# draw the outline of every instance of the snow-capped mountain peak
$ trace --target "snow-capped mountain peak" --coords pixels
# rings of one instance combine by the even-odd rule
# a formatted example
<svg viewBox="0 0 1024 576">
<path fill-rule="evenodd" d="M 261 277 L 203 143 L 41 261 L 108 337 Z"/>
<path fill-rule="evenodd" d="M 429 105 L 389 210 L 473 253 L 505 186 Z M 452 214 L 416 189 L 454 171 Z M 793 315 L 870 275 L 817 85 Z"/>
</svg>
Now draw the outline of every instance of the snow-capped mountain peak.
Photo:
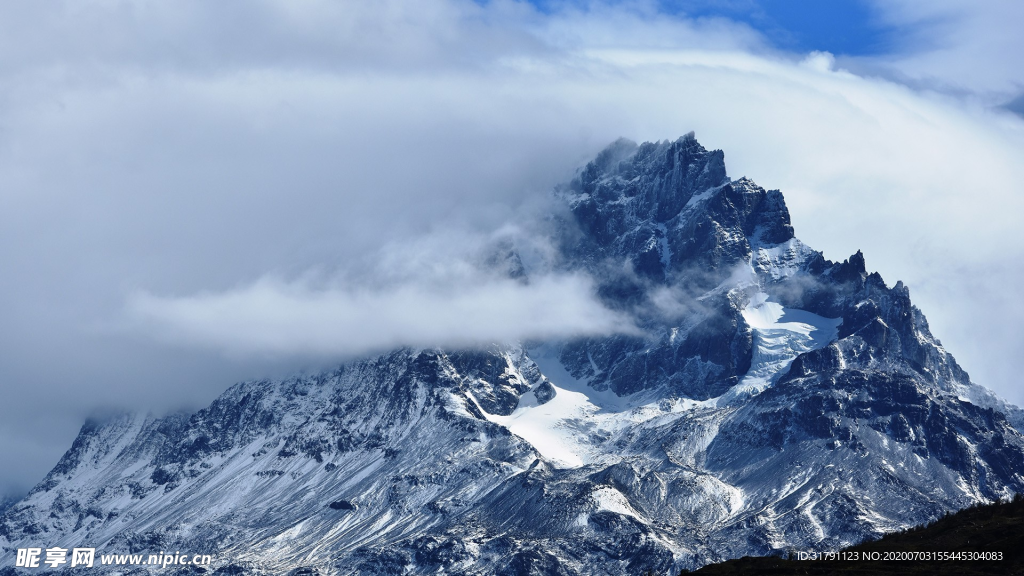
<svg viewBox="0 0 1024 576">
<path fill-rule="evenodd" d="M 18 547 L 91 545 L 109 552 L 187 551 L 212 554 L 226 573 L 279 573 L 303 569 L 333 574 L 586 574 L 679 570 L 726 558 L 794 549 L 829 549 L 926 521 L 945 511 L 1024 490 L 1024 439 L 1013 424 L 1021 413 L 976 385 L 936 340 L 902 282 L 890 288 L 858 252 L 843 262 L 831 262 L 796 238 L 782 194 L 726 175 L 723 152 L 705 150 L 691 133 L 671 143 L 615 142 L 554 193 L 568 208 L 554 240 L 566 269 L 593 277 L 601 302 L 632 317 L 640 333 L 536 343 L 506 343 L 475 350 L 404 349 L 344 364 L 329 372 L 281 380 L 237 383 L 203 411 L 160 418 L 133 414 L 85 425 L 72 447 L 40 485 L 0 515 L 0 546 L 6 566 Z M 494 261 L 525 282 L 527 274 L 513 246 Z"/>
</svg>

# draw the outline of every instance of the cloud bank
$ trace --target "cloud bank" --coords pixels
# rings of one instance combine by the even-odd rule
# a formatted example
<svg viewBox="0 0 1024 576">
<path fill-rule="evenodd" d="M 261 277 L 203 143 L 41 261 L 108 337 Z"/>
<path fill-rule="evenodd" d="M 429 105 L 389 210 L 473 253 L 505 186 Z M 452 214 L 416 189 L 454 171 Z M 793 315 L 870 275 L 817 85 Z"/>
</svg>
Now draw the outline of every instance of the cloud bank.
<svg viewBox="0 0 1024 576">
<path fill-rule="evenodd" d="M 344 356 L 394 344 L 428 345 L 460 334 L 480 339 L 620 331 L 619 317 L 596 306 L 586 277 L 542 274 L 527 286 L 492 277 L 468 255 L 511 225 L 526 239 L 548 191 L 614 139 L 661 140 L 694 130 L 705 147 L 724 149 L 729 173 L 784 191 L 798 237 L 835 260 L 861 249 L 890 284 L 902 278 L 943 342 L 978 382 L 1021 404 L 1016 356 L 1024 346 L 1024 305 L 1015 290 L 1021 284 L 1024 121 L 994 106 L 1022 85 L 1001 59 L 1018 38 L 1007 4 L 967 8 L 943 3 L 942 26 L 916 26 L 915 42 L 900 53 L 867 59 L 784 53 L 754 29 L 727 19 L 664 14 L 652 3 L 566 4 L 544 13 L 517 1 L 332 2 L 302 1 L 152 3 L 119 0 L 0 5 L 0 307 L 0 376 L 6 400 L 0 410 L 0 458 L 20 464 L 0 482 L 13 491 L 34 484 L 66 449 L 87 412 L 103 406 L 158 409 L 202 406 L 235 380 L 302 368 L 310 357 Z M 910 9 L 877 9 L 896 26 L 932 17 Z"/>
<path fill-rule="evenodd" d="M 536 278 L 526 285 L 513 280 L 500 280 L 439 292 L 427 291 L 416 285 L 397 286 L 383 292 L 339 289 L 318 290 L 266 278 L 238 291 L 170 299 L 142 293 L 131 297 L 128 308 L 139 320 L 153 322 L 187 342 L 212 346 L 240 354 L 259 353 L 337 356 L 373 352 L 401 346 L 475 346 L 483 342 L 512 342 L 520 340 L 635 331 L 628 319 L 601 306 L 594 296 L 592 281 L 580 276 L 557 276 Z"/>
</svg>

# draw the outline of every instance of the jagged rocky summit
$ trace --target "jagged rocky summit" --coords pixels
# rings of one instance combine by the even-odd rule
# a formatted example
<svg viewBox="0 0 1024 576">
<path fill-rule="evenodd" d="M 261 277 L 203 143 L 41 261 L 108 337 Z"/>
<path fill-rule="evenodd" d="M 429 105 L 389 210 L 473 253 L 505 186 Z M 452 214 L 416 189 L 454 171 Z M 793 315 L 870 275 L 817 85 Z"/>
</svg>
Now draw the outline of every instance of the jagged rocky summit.
<svg viewBox="0 0 1024 576">
<path fill-rule="evenodd" d="M 85 425 L 71 448 L 32 493 L 0 515 L 1 566 L 13 566 L 15 548 L 95 546 L 99 553 L 211 553 L 217 573 L 590 575 L 678 571 L 733 557 L 839 547 L 933 519 L 946 511 L 1024 491 L 1024 448 L 1020 412 L 973 383 L 934 337 L 902 282 L 892 287 L 868 271 L 862 254 L 833 263 L 795 238 L 782 193 L 726 177 L 723 152 L 705 150 L 691 134 L 674 142 L 613 144 L 554 193 L 567 209 L 554 220 L 563 268 L 595 277 L 602 302 L 632 318 L 639 332 L 558 342 L 495 345 L 479 350 L 400 350 L 344 364 L 332 371 L 285 380 L 241 382 L 196 414 L 157 418 L 134 414 Z M 528 281 L 530 273 L 513 250 L 501 258 L 512 274 Z"/>
</svg>

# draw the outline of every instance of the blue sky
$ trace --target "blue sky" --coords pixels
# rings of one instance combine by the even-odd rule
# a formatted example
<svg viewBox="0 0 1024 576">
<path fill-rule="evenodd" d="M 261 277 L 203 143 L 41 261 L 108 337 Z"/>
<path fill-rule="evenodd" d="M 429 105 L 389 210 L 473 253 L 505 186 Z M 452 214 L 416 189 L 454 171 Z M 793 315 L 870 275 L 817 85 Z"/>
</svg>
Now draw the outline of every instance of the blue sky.
<svg viewBox="0 0 1024 576">
<path fill-rule="evenodd" d="M 888 53 L 900 49 L 900 38 L 907 35 L 907 27 L 897 28 L 883 23 L 869 3 L 857 0 L 661 0 L 656 5 L 661 12 L 670 15 L 697 18 L 725 18 L 746 24 L 760 32 L 779 49 L 798 52 L 827 51 L 837 55 L 870 56 Z M 550 12 L 568 4 L 563 0 L 530 0 L 541 11 Z"/>
<path fill-rule="evenodd" d="M 896 48 L 897 31 L 890 27 L 882 25 L 866 4 L 856 0 L 801 1 L 797 0 L 752 0 L 744 2 L 664 2 L 664 9 L 679 9 L 693 16 L 715 16 L 728 17 L 747 24 L 760 31 L 780 48 L 800 52 L 827 51 L 837 55 L 864 56 L 889 52 Z"/>
</svg>

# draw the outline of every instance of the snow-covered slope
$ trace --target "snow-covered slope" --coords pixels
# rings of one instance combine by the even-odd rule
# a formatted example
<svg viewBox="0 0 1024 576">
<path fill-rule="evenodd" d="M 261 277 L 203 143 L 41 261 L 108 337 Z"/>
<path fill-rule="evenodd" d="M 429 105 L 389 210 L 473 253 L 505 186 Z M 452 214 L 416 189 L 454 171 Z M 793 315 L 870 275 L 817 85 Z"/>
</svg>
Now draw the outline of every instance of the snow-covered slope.
<svg viewBox="0 0 1024 576">
<path fill-rule="evenodd" d="M 614 574 L 677 570 L 735 556 L 836 547 L 934 518 L 945 511 L 1024 490 L 1024 439 L 1013 424 L 1021 413 L 973 383 L 934 337 L 901 282 L 890 288 L 877 274 L 868 274 L 860 252 L 843 262 L 830 262 L 795 238 L 781 193 L 726 176 L 722 152 L 706 150 L 690 135 L 671 143 L 614 143 L 557 192 L 572 216 L 555 220 L 562 267 L 593 276 L 606 305 L 631 315 L 644 333 L 529 344 L 509 343 L 478 350 L 398 350 L 306 377 L 239 383 L 199 413 L 161 418 L 132 415 L 86 424 L 72 447 L 42 483 L 0 516 L 0 566 L 12 566 L 16 547 L 95 546 L 103 553 L 181 551 L 212 554 L 221 573 L 444 574 Z M 506 256 L 518 277 L 529 278 L 514 252 Z"/>
</svg>

